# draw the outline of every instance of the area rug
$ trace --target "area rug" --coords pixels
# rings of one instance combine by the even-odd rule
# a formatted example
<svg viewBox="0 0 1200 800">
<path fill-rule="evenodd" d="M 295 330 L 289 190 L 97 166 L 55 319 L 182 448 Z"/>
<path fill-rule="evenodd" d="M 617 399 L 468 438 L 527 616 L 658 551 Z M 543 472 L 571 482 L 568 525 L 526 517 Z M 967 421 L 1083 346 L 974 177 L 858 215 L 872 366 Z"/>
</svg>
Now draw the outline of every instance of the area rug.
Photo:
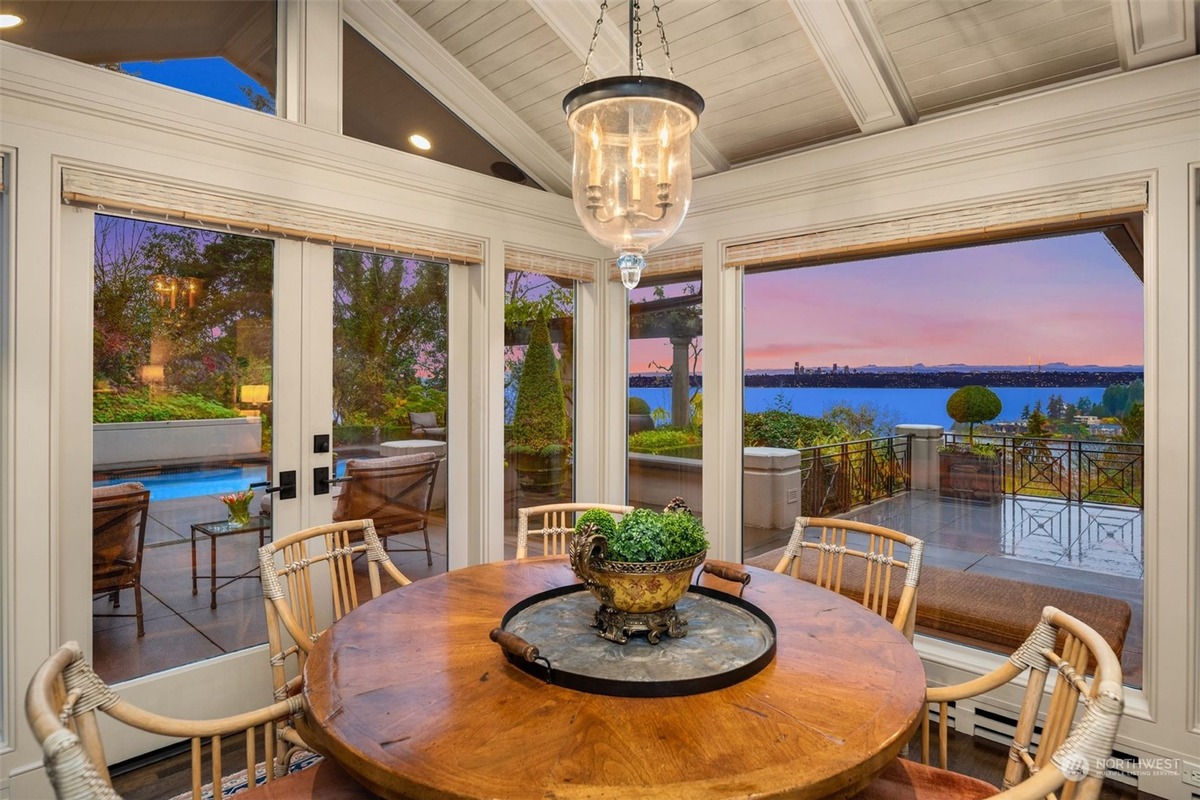
<svg viewBox="0 0 1200 800">
<path fill-rule="evenodd" d="M 228 798 L 243 792 L 249 788 L 246 769 L 223 777 L 220 798 Z M 321 761 L 323 757 L 314 753 L 294 757 L 289 768 L 289 773 L 298 771 L 316 764 Z M 262 761 L 256 765 L 255 774 L 255 785 L 260 785 L 266 782 L 266 766 Z M 201 800 L 218 800 L 214 794 L 212 783 L 201 786 Z M 172 797 L 168 800 L 191 800 L 192 794 L 189 790 Z"/>
</svg>

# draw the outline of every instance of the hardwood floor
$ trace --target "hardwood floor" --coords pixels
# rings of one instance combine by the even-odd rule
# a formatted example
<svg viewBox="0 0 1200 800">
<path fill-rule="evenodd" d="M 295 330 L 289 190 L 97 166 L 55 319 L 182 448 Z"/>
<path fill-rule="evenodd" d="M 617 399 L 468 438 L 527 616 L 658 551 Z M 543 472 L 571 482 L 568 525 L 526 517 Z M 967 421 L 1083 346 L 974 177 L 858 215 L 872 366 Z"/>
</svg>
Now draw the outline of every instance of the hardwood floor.
<svg viewBox="0 0 1200 800">
<path fill-rule="evenodd" d="M 186 749 L 175 748 L 178 752 L 160 753 L 158 758 L 149 757 L 113 767 L 113 781 L 116 791 L 126 800 L 165 800 L 190 789 L 190 757 Z M 1002 779 L 1007 757 L 1007 746 L 988 740 L 952 732 L 949 741 L 949 764 L 952 769 L 980 778 L 998 786 Z M 1105 783 L 1100 795 L 1100 800 L 1163 800 L 1157 796 L 1143 792 L 1110 778 Z M 223 751 L 233 756 L 240 753 L 241 742 L 235 738 L 223 743 Z M 919 742 L 909 743 L 905 756 L 919 760 Z"/>
</svg>

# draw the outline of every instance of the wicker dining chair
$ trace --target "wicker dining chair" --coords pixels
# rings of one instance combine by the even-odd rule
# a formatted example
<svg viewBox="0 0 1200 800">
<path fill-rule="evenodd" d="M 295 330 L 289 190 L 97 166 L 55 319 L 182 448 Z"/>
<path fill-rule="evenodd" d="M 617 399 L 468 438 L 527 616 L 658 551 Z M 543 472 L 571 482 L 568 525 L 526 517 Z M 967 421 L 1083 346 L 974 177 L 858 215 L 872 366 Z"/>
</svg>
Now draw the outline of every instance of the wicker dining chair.
<svg viewBox="0 0 1200 800">
<path fill-rule="evenodd" d="M 204 720 L 185 720 L 163 716 L 130 704 L 94 673 L 77 642 L 67 642 L 38 667 L 26 691 L 26 717 L 43 751 L 46 771 L 58 800 L 121 800 L 112 786 L 96 712 L 101 711 L 117 721 L 137 729 L 165 736 L 191 740 L 191 797 L 200 800 L 205 776 L 216 787 L 228 773 L 223 767 L 222 738 L 240 735 L 245 736 L 244 761 L 238 757 L 233 770 L 245 769 L 247 777 L 256 775 L 259 756 L 266 764 L 273 760 L 275 743 L 274 722 L 299 711 L 302 699 L 294 697 L 234 716 Z M 283 776 L 276 776 L 273 770 L 264 769 L 264 784 L 239 793 L 239 799 L 279 798 L 337 800 L 373 797 L 331 760 L 327 759 Z"/>
<path fill-rule="evenodd" d="M 305 529 L 269 543 L 259 549 L 260 578 L 262 583 L 274 695 L 277 702 L 298 695 L 301 689 L 304 663 L 316 640 L 325 629 L 320 620 L 337 621 L 361 603 L 353 565 L 356 556 L 366 553 L 370 598 L 377 598 L 384 592 L 380 569 L 399 587 L 412 583 L 391 561 L 381 543 L 371 519 L 339 522 Z M 301 715 L 293 715 L 291 721 L 280 726 L 279 737 L 291 746 L 279 752 L 276 770 L 285 771 L 291 759 L 301 749 L 308 749 L 302 731 L 304 724 Z M 315 596 L 312 571 L 320 564 L 327 565 L 330 587 L 329 594 L 321 599 Z"/>
<path fill-rule="evenodd" d="M 592 509 L 601 509 L 615 515 L 625 515 L 633 510 L 633 506 L 606 504 L 569 502 L 565 503 L 548 504 L 518 509 L 518 529 L 516 559 L 528 558 L 528 540 L 530 535 L 542 537 L 542 555 L 566 555 L 577 515 Z M 540 517 L 541 528 L 530 529 L 530 519 Z"/>
<path fill-rule="evenodd" d="M 985 675 L 958 685 L 928 688 L 927 700 L 938 708 L 940 767 L 929 766 L 929 714 L 922 717 L 922 758 L 925 764 L 898 759 L 853 800 L 972 800 L 990 797 L 1005 800 L 1097 799 L 1100 792 L 1123 711 L 1123 678 L 1120 662 L 1112 648 L 1095 629 L 1049 605 L 1032 633 L 1002 666 Z M 1014 681 L 1022 675 L 1027 677 L 1001 791 L 986 782 L 947 770 L 947 705 L 984 694 Z M 1047 691 L 1047 676 L 1056 673 L 1052 690 Z"/>
<path fill-rule="evenodd" d="M 150 492 L 139 482 L 128 482 L 110 486 L 94 487 L 92 493 L 92 589 L 94 598 L 106 596 L 114 609 L 120 609 L 120 591 L 132 588 L 135 609 L 133 613 L 116 612 L 93 614 L 97 617 L 136 617 L 137 637 L 144 636 L 144 626 L 141 579 Z"/>
<path fill-rule="evenodd" d="M 423 551 L 427 558 L 427 565 L 432 566 L 432 555 L 428 529 L 428 523 L 440 459 L 432 452 L 423 452 L 414 454 L 370 459 L 349 459 L 346 463 L 345 476 L 332 482 L 343 484 L 332 516 L 334 521 L 373 519 L 376 532 L 389 551 Z M 419 532 L 423 537 L 423 546 L 391 543 L 390 537 Z"/>
<path fill-rule="evenodd" d="M 917 594 L 924 543 L 921 539 L 884 527 L 850 520 L 798 516 L 784 553 L 774 571 L 812 582 L 860 601 L 864 605 L 887 619 L 911 641 L 915 627 Z M 810 540 L 805 532 L 810 528 L 819 530 L 816 539 Z M 815 551 L 807 560 L 802 558 L 805 550 Z"/>
</svg>

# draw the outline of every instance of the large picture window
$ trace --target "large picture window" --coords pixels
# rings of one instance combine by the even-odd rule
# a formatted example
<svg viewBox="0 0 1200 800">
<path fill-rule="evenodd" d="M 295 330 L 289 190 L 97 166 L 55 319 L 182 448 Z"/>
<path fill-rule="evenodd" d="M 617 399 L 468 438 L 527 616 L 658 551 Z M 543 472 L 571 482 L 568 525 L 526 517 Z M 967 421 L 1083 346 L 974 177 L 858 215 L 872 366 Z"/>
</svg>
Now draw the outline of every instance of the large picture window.
<svg viewBox="0 0 1200 800">
<path fill-rule="evenodd" d="M 987 608 L 981 598 L 990 591 L 1015 615 L 1019 597 L 1029 597 L 1033 617 L 1010 621 L 1017 628 L 1031 629 L 1043 604 L 1077 603 L 1073 611 L 1122 646 L 1125 681 L 1142 685 L 1143 529 L 1143 293 L 1140 256 L 1108 228 L 1090 232 L 756 272 L 745 277 L 744 556 L 773 567 L 797 517 L 841 517 L 882 525 L 924 539 L 926 547 L 918 607 L 917 632 L 1007 652 L 1014 648 L 1000 635 L 1008 621 L 983 617 L 964 628 L 963 608 Z"/>
</svg>

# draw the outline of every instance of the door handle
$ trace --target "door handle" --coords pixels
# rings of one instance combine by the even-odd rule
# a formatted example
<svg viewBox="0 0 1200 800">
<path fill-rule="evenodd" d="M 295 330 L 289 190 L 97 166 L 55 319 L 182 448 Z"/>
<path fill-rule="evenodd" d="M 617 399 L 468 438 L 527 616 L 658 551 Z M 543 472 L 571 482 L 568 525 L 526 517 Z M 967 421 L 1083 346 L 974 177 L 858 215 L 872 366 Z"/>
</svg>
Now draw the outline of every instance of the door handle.
<svg viewBox="0 0 1200 800">
<path fill-rule="evenodd" d="M 345 482 L 350 479 L 345 477 L 339 478 L 329 478 L 330 470 L 326 467 L 315 467 L 313 470 L 313 495 L 320 495 L 328 494 L 332 485 Z"/>
<path fill-rule="evenodd" d="M 270 486 L 270 482 L 266 481 L 250 484 L 250 488 L 265 487 L 263 490 L 265 494 L 278 493 L 281 500 L 292 499 L 296 498 L 297 494 L 297 472 L 293 470 L 291 471 L 281 471 L 279 474 L 279 486 Z"/>
</svg>

